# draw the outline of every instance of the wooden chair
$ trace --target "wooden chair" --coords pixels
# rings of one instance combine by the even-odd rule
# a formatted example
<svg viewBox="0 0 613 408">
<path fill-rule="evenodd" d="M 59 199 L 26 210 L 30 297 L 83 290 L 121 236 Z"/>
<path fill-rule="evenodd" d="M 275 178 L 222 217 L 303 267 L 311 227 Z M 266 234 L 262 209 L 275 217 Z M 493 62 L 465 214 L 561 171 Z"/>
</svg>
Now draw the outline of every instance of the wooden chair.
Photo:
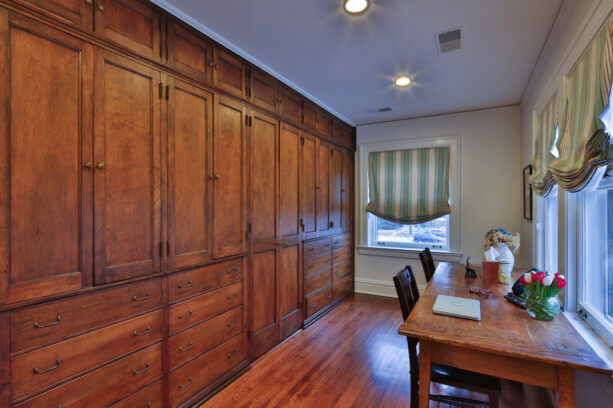
<svg viewBox="0 0 613 408">
<path fill-rule="evenodd" d="M 426 279 L 427 282 L 429 282 L 434 273 L 436 269 L 432 256 L 431 252 L 430 252 L 429 248 L 425 248 L 422 252 L 419 253 L 419 257 L 421 261 Z"/>
<path fill-rule="evenodd" d="M 431 382 L 460 388 L 489 395 L 489 407 L 497 408 L 501 388 L 499 378 L 432 363 Z M 406 320 L 419 298 L 419 293 L 411 266 L 407 266 L 393 277 L 404 321 Z M 417 408 L 419 404 L 419 366 L 417 350 L 418 339 L 407 337 L 410 365 L 411 389 L 411 408 Z M 458 407 L 473 407 L 479 404 L 483 406 L 483 402 L 447 396 L 431 395 L 429 399 Z"/>
</svg>

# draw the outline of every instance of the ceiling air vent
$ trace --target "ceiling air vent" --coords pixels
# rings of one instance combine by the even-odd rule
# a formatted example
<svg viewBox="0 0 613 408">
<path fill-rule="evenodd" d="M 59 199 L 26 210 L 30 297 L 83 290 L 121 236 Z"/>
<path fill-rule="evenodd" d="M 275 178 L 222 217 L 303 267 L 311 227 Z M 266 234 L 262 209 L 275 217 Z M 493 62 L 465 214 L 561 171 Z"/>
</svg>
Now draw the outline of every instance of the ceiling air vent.
<svg viewBox="0 0 613 408">
<path fill-rule="evenodd" d="M 435 35 L 437 46 L 437 50 L 439 54 L 453 51 L 461 48 L 461 41 L 462 27 L 460 27 L 455 29 L 438 33 Z"/>
<path fill-rule="evenodd" d="M 372 113 L 370 114 L 384 112 L 388 112 L 392 111 L 392 108 L 390 107 L 382 107 L 384 108 L 366 109 L 367 114 L 368 113 Z"/>
</svg>

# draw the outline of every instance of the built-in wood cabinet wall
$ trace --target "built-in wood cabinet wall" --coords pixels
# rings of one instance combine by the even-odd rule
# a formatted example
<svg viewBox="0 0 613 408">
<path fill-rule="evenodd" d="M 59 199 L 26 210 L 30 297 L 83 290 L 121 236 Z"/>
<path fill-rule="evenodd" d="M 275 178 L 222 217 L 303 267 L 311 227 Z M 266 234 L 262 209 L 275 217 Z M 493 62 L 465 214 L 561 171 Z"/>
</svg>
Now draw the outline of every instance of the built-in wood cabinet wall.
<svg viewBox="0 0 613 408">
<path fill-rule="evenodd" d="M 155 6 L 139 0 L 0 0 L 0 406 L 176 406 L 194 406 L 244 370 L 249 363 L 318 317 L 353 290 L 353 184 L 354 130 L 282 83 Z M 310 248 L 326 248 L 317 256 L 306 252 Z M 336 264 L 333 255 L 343 256 Z"/>
</svg>

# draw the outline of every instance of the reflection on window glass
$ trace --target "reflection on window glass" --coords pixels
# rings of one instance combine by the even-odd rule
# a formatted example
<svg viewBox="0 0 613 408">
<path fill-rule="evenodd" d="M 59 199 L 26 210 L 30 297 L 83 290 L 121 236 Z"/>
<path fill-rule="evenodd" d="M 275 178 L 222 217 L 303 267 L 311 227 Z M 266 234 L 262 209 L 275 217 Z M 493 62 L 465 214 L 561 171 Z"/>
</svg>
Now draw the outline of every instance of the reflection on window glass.
<svg viewBox="0 0 613 408">
<path fill-rule="evenodd" d="M 449 216 L 447 215 L 434 220 L 420 224 L 406 225 L 392 222 L 376 217 L 376 239 L 379 244 L 387 244 L 391 246 L 395 245 L 405 246 L 447 248 L 449 240 L 448 233 Z"/>
</svg>

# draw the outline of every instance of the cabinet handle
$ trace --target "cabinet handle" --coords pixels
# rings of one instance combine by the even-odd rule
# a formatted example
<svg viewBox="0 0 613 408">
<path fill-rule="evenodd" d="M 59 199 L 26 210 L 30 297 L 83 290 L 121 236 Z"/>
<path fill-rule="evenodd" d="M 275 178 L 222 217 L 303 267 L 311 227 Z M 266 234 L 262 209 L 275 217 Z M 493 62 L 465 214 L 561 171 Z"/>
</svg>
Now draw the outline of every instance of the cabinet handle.
<svg viewBox="0 0 613 408">
<path fill-rule="evenodd" d="M 44 328 L 56 325 L 60 323 L 61 317 L 62 316 L 58 315 L 57 314 L 56 321 L 46 324 L 39 324 L 38 322 L 34 322 L 34 328 Z"/>
<path fill-rule="evenodd" d="M 334 257 L 335 260 L 339 258 L 339 256 L 337 255 L 335 256 Z"/>
<path fill-rule="evenodd" d="M 330 244 L 326 244 L 325 243 L 324 248 L 330 247 Z"/>
<path fill-rule="evenodd" d="M 61 363 L 61 359 L 58 359 L 55 365 L 47 369 L 43 370 L 39 370 L 39 368 L 35 366 L 33 370 L 35 374 L 44 374 L 54 370 L 60 367 Z"/>
<path fill-rule="evenodd" d="M 234 352 L 230 354 L 227 354 L 227 357 L 228 359 L 233 357 L 239 353 L 239 351 L 236 347 L 234 351 Z"/>
<path fill-rule="evenodd" d="M 236 299 L 238 297 L 238 293 L 234 293 L 233 295 L 227 296 L 227 299 L 230 300 Z"/>
<path fill-rule="evenodd" d="M 85 0 L 85 2 L 87 5 L 91 5 L 93 4 L 93 0 Z"/>
<path fill-rule="evenodd" d="M 98 4 L 98 8 L 100 11 L 104 11 L 104 5 L 102 4 Z"/>
<path fill-rule="evenodd" d="M 216 64 L 212 61 L 211 61 L 208 63 L 209 67 L 213 68 L 215 65 Z"/>
<path fill-rule="evenodd" d="M 216 63 L 214 68 L 217 69 L 219 69 L 219 65 Z"/>
<path fill-rule="evenodd" d="M 84 166 L 85 167 L 90 169 L 94 167 L 93 166 L 92 162 L 89 162 L 89 161 L 85 163 Z"/>
<path fill-rule="evenodd" d="M 97 167 L 100 169 L 104 169 L 105 167 L 105 163 L 103 162 L 101 162 L 97 164 Z"/>
<path fill-rule="evenodd" d="M 214 179 L 214 175 L 212 174 L 210 174 L 209 177 L 209 179 L 213 180 Z"/>
<path fill-rule="evenodd" d="M 310 265 L 306 268 L 309 270 L 314 268 L 314 265 Z"/>
<path fill-rule="evenodd" d="M 314 248 L 307 248 L 307 251 L 310 252 L 314 250 Z"/>
<path fill-rule="evenodd" d="M 227 274 L 232 275 L 236 274 L 238 271 L 238 269 L 236 268 L 232 268 L 234 269 L 228 270 L 226 272 Z"/>
<path fill-rule="evenodd" d="M 282 101 L 282 98 L 277 98 L 277 102 L 280 103 L 282 103 L 283 99 Z"/>
<path fill-rule="evenodd" d="M 328 298 L 331 298 L 331 294 L 327 294 L 326 297 L 326 298 L 330 299 Z"/>
<path fill-rule="evenodd" d="M 133 336 L 142 336 L 147 334 L 151 332 L 151 326 L 148 325 L 146 328 L 146 330 L 138 334 L 136 330 L 133 331 Z"/>
<path fill-rule="evenodd" d="M 192 377 L 189 377 L 188 382 L 184 384 L 178 384 L 179 388 L 182 389 L 188 387 L 192 384 Z"/>
<path fill-rule="evenodd" d="M 310 283 L 306 286 L 311 287 L 315 286 L 315 282 L 312 282 Z"/>
<path fill-rule="evenodd" d="M 220 179 L 220 174 L 215 174 L 214 177 L 216 179 Z"/>
<path fill-rule="evenodd" d="M 139 375 L 147 371 L 151 368 L 151 365 L 149 361 L 148 363 L 147 361 L 146 366 L 143 370 L 139 371 L 135 370 L 137 369 L 132 369 L 132 373 L 135 375 Z"/>
<path fill-rule="evenodd" d="M 179 352 L 181 352 L 186 351 L 192 348 L 193 347 L 193 343 L 191 341 L 187 344 L 189 345 L 185 347 L 178 346 L 180 347 L 178 348 Z"/>
<path fill-rule="evenodd" d="M 318 307 L 317 306 L 317 304 L 315 303 L 311 303 L 311 307 L 314 308 Z"/>
<path fill-rule="evenodd" d="M 193 284 L 192 280 L 188 280 L 188 282 L 184 284 L 182 283 L 178 283 L 178 287 L 181 288 L 186 288 L 192 286 Z"/>
<path fill-rule="evenodd" d="M 190 309 L 187 314 L 184 315 L 180 314 L 178 316 L 179 319 L 182 319 L 191 317 L 193 313 L 192 312 Z"/>
<path fill-rule="evenodd" d="M 148 290 L 145 296 L 138 298 L 135 294 L 132 298 L 133 301 L 141 301 L 149 299 L 151 294 Z"/>
<path fill-rule="evenodd" d="M 318 190 L 321 190 L 322 189 L 321 186 L 316 186 L 317 191 Z"/>
<path fill-rule="evenodd" d="M 234 327 L 239 324 L 239 322 L 236 318 L 233 322 L 229 323 L 227 323 L 227 326 L 230 327 Z"/>
<path fill-rule="evenodd" d="M 283 245 L 284 246 L 288 245 L 288 243 L 284 241 L 276 241 L 275 244 L 279 246 Z"/>
</svg>

